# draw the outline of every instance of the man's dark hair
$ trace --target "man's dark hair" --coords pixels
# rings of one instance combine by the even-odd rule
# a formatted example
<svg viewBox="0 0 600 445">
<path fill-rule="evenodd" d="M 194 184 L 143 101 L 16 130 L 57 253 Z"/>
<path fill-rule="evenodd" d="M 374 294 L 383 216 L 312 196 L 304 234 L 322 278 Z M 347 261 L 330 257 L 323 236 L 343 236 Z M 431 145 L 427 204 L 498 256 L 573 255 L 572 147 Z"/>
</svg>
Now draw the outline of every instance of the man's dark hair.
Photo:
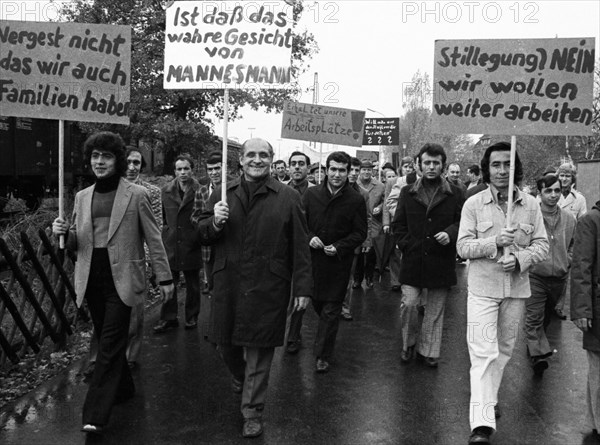
<svg viewBox="0 0 600 445">
<path fill-rule="evenodd" d="M 420 167 L 422 167 L 422 155 L 426 153 L 430 156 L 441 156 L 442 160 L 442 167 L 444 167 L 447 159 L 444 149 L 441 145 L 434 143 L 426 143 L 419 152 L 417 156 L 418 162 Z"/>
<path fill-rule="evenodd" d="M 174 168 L 176 168 L 175 165 L 178 161 L 187 161 L 189 164 L 191 169 L 193 170 L 194 168 L 194 163 L 190 155 L 188 154 L 181 154 L 177 156 L 173 163 Z"/>
<path fill-rule="evenodd" d="M 222 156 L 221 152 L 217 151 L 212 151 L 207 154 L 206 163 L 207 164 L 213 164 L 222 163 Z"/>
<path fill-rule="evenodd" d="M 340 151 L 335 151 L 337 152 L 333 152 L 327 157 L 326 164 L 326 170 L 328 170 L 331 161 L 333 161 L 339 163 L 346 164 L 347 169 L 349 170 L 351 163 L 351 158 L 346 152 Z"/>
<path fill-rule="evenodd" d="M 141 151 L 138 147 L 132 146 L 127 146 L 126 149 L 126 155 L 125 153 L 126 160 L 132 152 L 136 152 L 140 154 L 141 158 L 141 162 L 140 171 L 141 172 L 146 166 L 147 165 L 144 157 Z"/>
<path fill-rule="evenodd" d="M 467 171 L 478 176 L 480 175 L 480 169 L 479 165 L 475 164 L 472 165 L 467 168 Z"/>
<path fill-rule="evenodd" d="M 309 166 L 311 162 L 309 156 L 299 151 L 296 151 L 292 152 L 289 158 L 289 165 L 291 165 L 291 161 L 292 157 L 297 156 L 304 156 L 307 166 Z"/>
<path fill-rule="evenodd" d="M 545 188 L 549 187 L 557 182 L 558 182 L 560 187 L 562 188 L 562 183 L 559 178 L 555 173 L 545 173 L 541 178 L 537 180 L 537 189 L 541 192 L 543 188 Z"/>
<path fill-rule="evenodd" d="M 286 166 L 287 168 L 287 166 L 284 160 L 277 160 L 273 162 L 273 165 L 276 166 L 279 164 L 283 164 L 285 168 Z"/>
<path fill-rule="evenodd" d="M 355 167 L 360 167 L 361 165 L 361 161 L 356 157 L 351 157 L 351 159 L 350 166 Z"/>
<path fill-rule="evenodd" d="M 482 178 L 485 183 L 490 183 L 490 175 L 489 164 L 492 152 L 505 151 L 511 151 L 511 147 L 510 143 L 504 142 L 499 142 L 492 145 L 487 148 L 481 161 L 481 166 Z M 515 153 L 514 183 L 517 184 L 521 182 L 523 178 L 523 168 L 518 153 Z"/>
<path fill-rule="evenodd" d="M 84 144 L 84 152 L 86 160 L 90 161 L 92 152 L 94 150 L 109 152 L 116 156 L 116 174 L 121 177 L 125 175 L 127 168 L 127 162 L 125 152 L 125 144 L 120 135 L 106 131 L 102 131 L 94 134 L 87 139 Z"/>
</svg>

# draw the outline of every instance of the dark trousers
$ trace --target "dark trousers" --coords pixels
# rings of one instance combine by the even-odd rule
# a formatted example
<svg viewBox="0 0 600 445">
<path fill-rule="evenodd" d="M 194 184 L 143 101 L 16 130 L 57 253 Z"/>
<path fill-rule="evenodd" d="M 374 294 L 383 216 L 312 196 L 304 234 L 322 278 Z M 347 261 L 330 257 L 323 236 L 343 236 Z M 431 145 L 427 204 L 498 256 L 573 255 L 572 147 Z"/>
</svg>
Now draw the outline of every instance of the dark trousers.
<svg viewBox="0 0 600 445">
<path fill-rule="evenodd" d="M 88 287 L 85 295 L 94 326 L 98 342 L 98 351 L 95 367 L 83 408 L 83 424 L 89 423 L 102 426 L 108 423 L 112 406 L 121 399 L 130 398 L 136 391 L 126 357 L 131 308 L 122 302 L 115 288 L 106 249 L 95 249 L 93 254 Z"/>
<path fill-rule="evenodd" d="M 330 359 L 333 355 L 334 348 L 339 325 L 339 319 L 342 309 L 342 302 L 322 302 L 313 300 L 312 303 L 315 310 L 319 317 L 319 321 L 314 346 L 314 354 L 317 358 L 321 358 L 326 360 Z"/>
<path fill-rule="evenodd" d="M 288 333 L 287 342 L 290 343 L 301 341 L 301 331 L 303 319 L 306 309 L 298 310 L 293 310 L 293 297 L 291 301 L 292 305 Z"/>
<path fill-rule="evenodd" d="M 375 251 L 372 247 L 367 253 L 361 252 L 358 256 L 354 273 L 354 281 L 362 282 L 363 278 L 373 279 L 374 272 L 376 261 L 376 255 Z"/>
<path fill-rule="evenodd" d="M 192 322 L 197 321 L 200 310 L 200 268 L 191 270 L 183 271 L 186 285 L 185 318 L 185 322 Z M 174 297 L 163 304 L 161 308 L 160 320 L 176 320 L 178 311 L 177 296 L 177 286 L 180 279 L 180 272 L 172 270 L 173 282 L 175 289 Z"/>
<path fill-rule="evenodd" d="M 529 277 L 531 292 L 531 296 L 526 301 L 526 319 L 525 328 L 527 347 L 529 353 L 531 357 L 547 357 L 552 355 L 552 349 L 549 344 L 546 334 L 546 330 L 554 314 L 554 309 L 565 289 L 567 282 L 567 278 L 541 277 L 531 273 Z"/>
<path fill-rule="evenodd" d="M 272 360 L 274 355 L 274 348 L 244 347 L 242 346 L 221 344 L 216 347 L 233 377 L 238 380 L 243 382 L 241 409 L 242 414 L 245 419 L 251 418 L 262 417 L 262 413 L 264 409 Z"/>
</svg>

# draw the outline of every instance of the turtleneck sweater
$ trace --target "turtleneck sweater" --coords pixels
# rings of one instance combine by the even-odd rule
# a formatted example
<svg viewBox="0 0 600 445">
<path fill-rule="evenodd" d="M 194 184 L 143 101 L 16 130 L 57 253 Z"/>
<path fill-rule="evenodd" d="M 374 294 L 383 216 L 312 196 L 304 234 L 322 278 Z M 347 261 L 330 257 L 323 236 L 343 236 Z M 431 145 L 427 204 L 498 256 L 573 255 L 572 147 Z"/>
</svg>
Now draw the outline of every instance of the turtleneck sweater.
<svg viewBox="0 0 600 445">
<path fill-rule="evenodd" d="M 92 199 L 92 216 L 94 248 L 106 248 L 108 243 L 108 232 L 112 210 L 120 178 L 118 175 L 115 174 L 107 178 L 97 180 Z"/>
</svg>

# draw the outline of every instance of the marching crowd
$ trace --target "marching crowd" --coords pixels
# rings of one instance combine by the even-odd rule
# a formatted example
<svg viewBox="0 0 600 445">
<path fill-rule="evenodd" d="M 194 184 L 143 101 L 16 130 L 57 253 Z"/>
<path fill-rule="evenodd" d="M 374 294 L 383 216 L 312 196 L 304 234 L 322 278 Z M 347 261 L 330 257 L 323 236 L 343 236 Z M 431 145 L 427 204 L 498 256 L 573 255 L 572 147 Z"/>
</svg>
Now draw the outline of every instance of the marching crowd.
<svg viewBox="0 0 600 445">
<path fill-rule="evenodd" d="M 325 165 L 313 164 L 305 153 L 293 152 L 288 161 L 275 161 L 272 145 L 258 137 L 244 142 L 239 158 L 241 175 L 227 178 L 223 201 L 220 179 L 227 173 L 219 152 L 207 154 L 205 181 L 194 179 L 194 160 L 181 154 L 174 161 L 175 178 L 161 189 L 139 179 L 145 162 L 139 148 L 126 147 L 119 135 L 104 131 L 91 136 L 83 147 L 97 181 L 77 194 L 70 222 L 58 217 L 53 224 L 54 234 L 65 237 L 66 247 L 77 253 L 74 277 L 78 305 L 86 299 L 95 329 L 90 356 L 90 385 L 83 409 L 83 432 L 100 434 L 108 423 L 112 406 L 135 395 L 131 372 L 140 355 L 147 259 L 163 299 L 156 335 L 179 327 L 177 286 L 182 274 L 185 281 L 184 329 L 197 329 L 200 310 L 209 312 L 208 324 L 200 327 L 231 373 L 231 389 L 241 395 L 242 436 L 255 437 L 263 433 L 262 417 L 275 347 L 284 345 L 288 354 L 296 354 L 302 346 L 302 320 L 310 302 L 319 319 L 313 347 L 316 373 L 327 373 L 331 368 L 340 320 L 352 320 L 352 289 L 373 288 L 377 267 L 381 275 L 389 266 L 391 290 L 399 293 L 402 348 L 397 357 L 404 364 L 418 358 L 428 367 L 437 368 L 441 352 L 445 304 L 451 287 L 457 283 L 455 264 L 468 260 L 467 341 L 471 364 L 470 444 L 488 444 L 499 416 L 498 393 L 504 369 L 511 357 L 518 334 L 524 330 L 533 374 L 542 377 L 553 349 L 544 333 L 552 317 L 564 318 L 565 296 L 570 295 L 571 319 L 584 333 L 584 346 L 588 354 L 588 422 L 596 435 L 600 425 L 600 308 L 593 298 L 600 296 L 600 201 L 587 213 L 585 198 L 575 189 L 576 171 L 569 163 L 547 172 L 537 180 L 536 198 L 517 187 L 509 197 L 510 167 L 517 185 L 524 179 L 518 152 L 511 167 L 511 144 L 500 142 L 488 147 L 479 165 L 469 166 L 467 184 L 460 180 L 460 164 L 448 162 L 443 146 L 427 142 L 414 158 L 403 158 L 397 172 L 390 164 L 383 165 L 379 181 L 373 174 L 373 164 L 338 150 L 328 155 Z M 392 240 L 387 266 L 376 252 L 375 243 L 383 237 Z"/>
</svg>

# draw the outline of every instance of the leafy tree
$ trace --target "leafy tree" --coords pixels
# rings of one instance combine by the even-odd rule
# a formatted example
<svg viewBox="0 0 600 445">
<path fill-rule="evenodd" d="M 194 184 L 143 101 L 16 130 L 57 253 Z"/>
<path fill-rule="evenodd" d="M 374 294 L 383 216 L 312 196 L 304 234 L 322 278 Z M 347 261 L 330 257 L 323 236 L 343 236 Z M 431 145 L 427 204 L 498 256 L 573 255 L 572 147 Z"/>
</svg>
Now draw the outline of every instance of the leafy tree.
<svg viewBox="0 0 600 445">
<path fill-rule="evenodd" d="M 400 139 L 407 142 L 407 154 L 415 155 L 425 143 L 430 142 L 440 143 L 445 148 L 449 162 L 456 161 L 460 163 L 464 157 L 466 149 L 473 144 L 470 136 L 465 134 L 438 134 L 432 133 L 431 126 L 432 113 L 430 107 L 432 97 L 431 80 L 429 74 L 418 71 L 413 75 L 411 82 L 403 88 L 403 106 L 406 111 L 400 122 Z"/>
<path fill-rule="evenodd" d="M 132 38 L 130 127 L 83 123 L 79 126 L 86 134 L 103 129 L 118 132 L 130 143 L 134 144 L 143 139 L 161 139 L 165 157 L 165 168 L 169 170 L 176 155 L 184 151 L 198 156 L 205 146 L 215 146 L 215 138 L 211 129 L 213 124 L 207 114 L 212 112 L 219 116 L 223 116 L 223 90 L 163 90 L 163 73 L 165 30 L 165 10 L 168 0 L 74 0 L 62 6 L 62 20 L 75 22 L 132 25 Z M 300 33 L 296 32 L 293 39 L 292 58 L 292 87 L 284 90 L 230 90 L 229 120 L 239 117 L 240 108 L 246 104 L 256 111 L 262 106 L 267 112 L 281 111 L 284 100 L 297 98 L 300 89 L 297 78 L 308 69 L 307 61 L 319 50 L 313 34 L 306 32 Z M 294 27 L 296 27 L 303 10 L 303 1 L 293 2 Z"/>
</svg>

